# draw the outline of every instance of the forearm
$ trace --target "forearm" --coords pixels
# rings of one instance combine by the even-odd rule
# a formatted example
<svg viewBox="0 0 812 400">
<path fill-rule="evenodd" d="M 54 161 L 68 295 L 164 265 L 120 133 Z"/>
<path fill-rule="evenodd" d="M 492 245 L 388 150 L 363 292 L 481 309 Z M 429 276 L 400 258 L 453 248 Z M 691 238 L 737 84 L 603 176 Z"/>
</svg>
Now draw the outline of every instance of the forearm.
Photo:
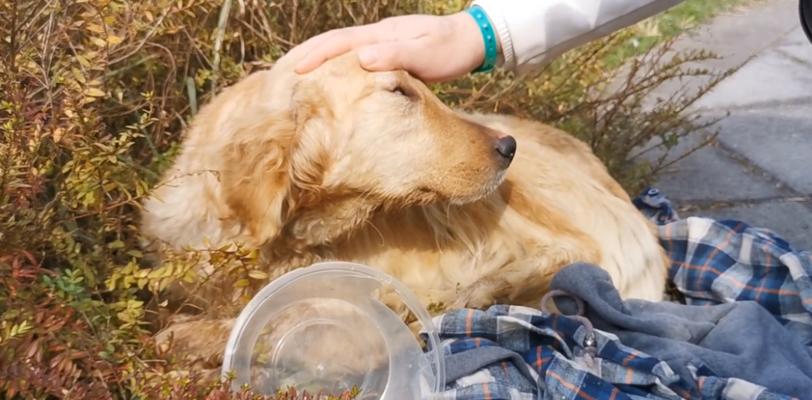
<svg viewBox="0 0 812 400">
<path fill-rule="evenodd" d="M 473 4 L 481 6 L 485 10 L 499 35 L 504 68 L 521 72 L 532 70 L 548 62 L 569 50 L 628 26 L 680 3 L 682 0 L 475 0 Z"/>
</svg>

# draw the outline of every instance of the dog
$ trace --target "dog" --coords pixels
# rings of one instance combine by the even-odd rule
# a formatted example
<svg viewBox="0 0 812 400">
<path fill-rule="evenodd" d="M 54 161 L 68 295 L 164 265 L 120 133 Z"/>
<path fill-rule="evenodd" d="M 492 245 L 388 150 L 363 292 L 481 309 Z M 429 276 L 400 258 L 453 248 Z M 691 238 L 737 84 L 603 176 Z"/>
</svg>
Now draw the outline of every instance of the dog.
<svg viewBox="0 0 812 400">
<path fill-rule="evenodd" d="M 178 158 L 143 206 L 142 232 L 153 243 L 179 251 L 217 248 L 234 243 L 260 251 L 268 271 L 285 271 L 324 260 L 352 261 L 380 269 L 405 283 L 425 305 L 441 305 L 445 308 L 483 307 L 496 303 L 536 305 L 556 272 L 572 262 L 588 262 L 602 267 L 610 274 L 622 297 L 659 301 L 663 296 L 668 263 L 653 226 L 633 205 L 625 192 L 586 144 L 563 132 L 540 123 L 502 115 L 471 114 L 453 110 L 441 102 L 427 86 L 404 71 L 369 72 L 361 68 L 354 53 L 347 53 L 302 76 L 292 70 L 297 58 L 285 56 L 270 69 L 258 72 L 225 89 L 200 110 L 183 140 Z M 170 326 L 160 334 L 186 344 L 187 351 L 212 354 L 222 350 L 229 322 L 194 319 Z"/>
</svg>

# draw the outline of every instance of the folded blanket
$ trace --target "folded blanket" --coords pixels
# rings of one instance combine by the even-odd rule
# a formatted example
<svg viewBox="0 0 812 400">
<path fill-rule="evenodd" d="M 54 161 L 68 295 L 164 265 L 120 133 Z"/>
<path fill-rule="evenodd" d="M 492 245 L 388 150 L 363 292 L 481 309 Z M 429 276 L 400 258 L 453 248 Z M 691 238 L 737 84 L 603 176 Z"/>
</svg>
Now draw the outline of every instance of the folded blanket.
<svg viewBox="0 0 812 400">
<path fill-rule="evenodd" d="M 495 306 L 485 311 L 457 310 L 437 318 L 447 362 L 447 391 L 436 397 L 446 399 L 665 399 L 692 398 L 717 399 L 769 399 L 812 398 L 812 253 L 794 251 L 789 244 L 768 230 L 752 228 L 740 222 L 691 218 L 679 220 L 669 202 L 654 189 L 635 199 L 636 206 L 658 223 L 661 242 L 673 261 L 669 275 L 688 305 L 667 302 L 621 301 L 607 274 L 595 266 L 579 264 L 564 269 L 554 278 L 555 303 L 565 316 L 522 307 Z M 583 316 L 570 315 L 582 310 Z"/>
</svg>

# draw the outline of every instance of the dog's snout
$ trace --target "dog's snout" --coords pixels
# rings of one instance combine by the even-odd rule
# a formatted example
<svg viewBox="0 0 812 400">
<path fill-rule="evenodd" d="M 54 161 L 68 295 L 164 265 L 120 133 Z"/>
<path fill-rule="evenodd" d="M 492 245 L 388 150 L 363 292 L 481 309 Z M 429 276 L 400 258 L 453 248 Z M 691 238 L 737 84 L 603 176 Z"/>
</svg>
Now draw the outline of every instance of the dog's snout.
<svg viewBox="0 0 812 400">
<path fill-rule="evenodd" d="M 497 139 L 495 146 L 497 153 L 509 162 L 512 160 L 515 154 L 517 145 L 515 139 L 511 136 L 507 135 Z"/>
</svg>

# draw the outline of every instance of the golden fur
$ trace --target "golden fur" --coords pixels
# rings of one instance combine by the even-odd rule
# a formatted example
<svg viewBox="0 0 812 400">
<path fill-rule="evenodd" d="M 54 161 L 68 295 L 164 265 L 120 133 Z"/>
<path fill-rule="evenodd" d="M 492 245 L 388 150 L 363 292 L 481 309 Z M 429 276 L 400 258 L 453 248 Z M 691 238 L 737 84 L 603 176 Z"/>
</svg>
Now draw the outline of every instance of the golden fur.
<svg viewBox="0 0 812 400">
<path fill-rule="evenodd" d="M 144 207 L 143 234 L 176 249 L 217 247 L 233 242 L 260 249 L 270 271 L 281 271 L 328 259 L 354 261 L 380 269 L 406 283 L 425 304 L 439 303 L 452 307 L 482 307 L 493 303 L 536 304 L 559 268 L 578 261 L 594 263 L 607 269 L 623 297 L 660 300 L 664 287 L 667 263 L 651 226 L 584 143 L 544 124 L 498 115 L 469 115 L 455 112 L 440 102 L 425 85 L 403 72 L 370 73 L 360 68 L 354 55 L 349 54 L 328 62 L 310 74 L 299 76 L 292 71 L 293 60 L 283 58 L 269 71 L 257 72 L 224 91 L 200 111 L 183 142 L 179 158 Z M 511 167 L 493 150 L 496 139 L 506 134 L 514 136 L 519 146 Z M 192 340 L 201 330 L 191 327 L 185 333 Z M 182 337 L 182 329 L 169 330 Z"/>
</svg>

